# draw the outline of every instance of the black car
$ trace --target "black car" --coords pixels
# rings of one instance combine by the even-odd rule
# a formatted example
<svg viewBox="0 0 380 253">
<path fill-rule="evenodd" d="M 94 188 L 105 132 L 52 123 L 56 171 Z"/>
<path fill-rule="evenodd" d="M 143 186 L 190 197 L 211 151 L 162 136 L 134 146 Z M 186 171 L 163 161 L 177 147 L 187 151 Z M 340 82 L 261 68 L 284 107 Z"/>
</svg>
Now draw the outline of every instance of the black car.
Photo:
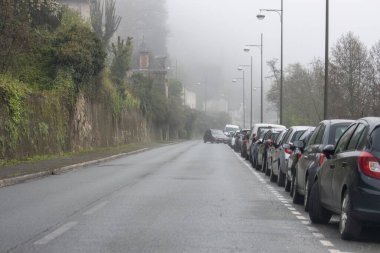
<svg viewBox="0 0 380 253">
<path fill-rule="evenodd" d="M 323 152 L 327 159 L 321 168 L 313 179 L 313 184 L 310 196 L 309 209 L 309 215 L 312 222 L 317 223 L 327 223 L 333 213 L 340 215 L 339 231 L 342 239 L 356 239 L 360 234 L 363 223 L 371 223 L 380 224 L 380 118 L 363 118 L 352 124 L 343 134 L 336 145 L 329 145 L 324 148 Z"/>
<path fill-rule="evenodd" d="M 205 144 L 207 142 L 216 143 L 224 143 L 228 140 L 227 139 L 222 130 L 216 129 L 207 129 L 205 133 L 203 139 Z"/>
<path fill-rule="evenodd" d="M 262 169 L 258 166 L 257 161 L 257 153 L 260 146 L 262 144 L 264 135 L 270 130 L 266 128 L 267 129 L 260 129 L 260 130 L 257 135 L 255 142 L 253 142 L 250 149 L 251 155 L 251 163 L 254 169 L 255 168 L 257 170 Z"/>
<path fill-rule="evenodd" d="M 292 177 L 291 186 L 292 191 L 291 194 L 293 199 L 293 203 L 299 204 L 304 203 L 305 212 L 308 210 L 309 193 L 311 188 L 310 179 L 314 177 L 315 174 L 323 163 L 325 158 L 322 152 L 323 148 L 328 145 L 335 144 L 345 130 L 354 121 L 350 120 L 326 120 L 319 123 L 304 150 L 304 152 L 297 163 L 295 173 Z"/>
<path fill-rule="evenodd" d="M 289 192 L 293 192 L 291 190 L 291 179 L 292 177 L 295 173 L 295 168 L 304 150 L 304 148 L 308 142 L 313 133 L 314 133 L 315 127 L 311 127 L 305 131 L 298 140 L 293 143 L 292 152 L 290 156 L 289 157 L 287 164 L 285 180 L 285 191 Z"/>
</svg>

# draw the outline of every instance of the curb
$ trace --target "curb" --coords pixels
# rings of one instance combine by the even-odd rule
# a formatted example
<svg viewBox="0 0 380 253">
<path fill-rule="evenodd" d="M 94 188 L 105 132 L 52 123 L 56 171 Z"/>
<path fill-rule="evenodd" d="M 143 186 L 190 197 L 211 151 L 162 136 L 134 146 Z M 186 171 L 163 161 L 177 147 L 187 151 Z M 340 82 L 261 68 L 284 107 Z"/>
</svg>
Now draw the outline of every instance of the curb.
<svg viewBox="0 0 380 253">
<path fill-rule="evenodd" d="M 150 148 L 144 148 L 133 151 L 119 154 L 95 160 L 85 162 L 66 166 L 60 168 L 25 175 L 12 178 L 9 178 L 0 180 L 0 188 L 1 188 L 17 184 L 34 179 L 45 177 L 52 175 L 57 175 L 61 174 L 77 169 L 101 163 L 107 161 L 113 160 L 124 156 L 129 155 L 140 153 L 145 151 L 149 149 Z"/>
</svg>

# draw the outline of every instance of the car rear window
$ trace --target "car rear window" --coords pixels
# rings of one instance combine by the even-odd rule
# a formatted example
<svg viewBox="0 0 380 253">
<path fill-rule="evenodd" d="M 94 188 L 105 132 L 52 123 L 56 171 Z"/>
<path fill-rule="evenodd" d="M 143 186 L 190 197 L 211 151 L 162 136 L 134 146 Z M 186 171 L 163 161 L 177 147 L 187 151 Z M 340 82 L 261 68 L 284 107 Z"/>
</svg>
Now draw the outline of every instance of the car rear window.
<svg viewBox="0 0 380 253">
<path fill-rule="evenodd" d="M 351 123 L 338 123 L 340 124 L 335 124 L 330 127 L 330 130 L 328 144 L 330 144 L 335 145 L 343 133 Z"/>
<path fill-rule="evenodd" d="M 380 151 L 380 127 L 378 127 L 372 132 L 370 140 L 371 148 L 376 151 Z"/>
<path fill-rule="evenodd" d="M 305 131 L 306 130 L 302 130 L 300 131 L 296 131 L 293 135 L 290 141 L 292 143 L 295 141 L 299 140 L 301 136 L 302 136 Z"/>
</svg>

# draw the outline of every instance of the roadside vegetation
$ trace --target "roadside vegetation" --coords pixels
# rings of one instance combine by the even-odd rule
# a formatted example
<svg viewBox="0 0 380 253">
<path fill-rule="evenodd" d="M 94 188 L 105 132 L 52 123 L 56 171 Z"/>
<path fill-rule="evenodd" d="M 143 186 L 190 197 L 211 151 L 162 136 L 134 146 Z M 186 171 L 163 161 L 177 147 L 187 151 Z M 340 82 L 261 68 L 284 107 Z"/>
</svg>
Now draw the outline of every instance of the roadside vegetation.
<svg viewBox="0 0 380 253">
<path fill-rule="evenodd" d="M 355 119 L 367 116 L 380 116 L 379 104 L 380 100 L 380 41 L 368 49 L 359 38 L 352 33 L 349 33 L 340 37 L 331 50 L 329 68 L 329 118 L 340 118 Z M 308 65 L 303 65 L 298 63 L 289 65 L 284 70 L 284 125 L 315 125 L 323 119 L 324 75 L 324 63 L 317 58 Z M 277 66 L 277 60 L 273 60 L 268 63 L 273 73 L 274 81 L 267 98 L 277 110 L 279 107 L 279 94 L 280 72 Z"/>
<path fill-rule="evenodd" d="M 87 21 L 83 20 L 78 12 L 60 5 L 54 0 L 31 0 L 27 1 L 9 0 L 0 2 L 0 160 L 29 157 L 35 155 L 55 154 L 72 151 L 70 134 L 75 107 L 80 97 L 103 103 L 109 110 L 116 121 L 124 110 L 138 110 L 144 115 L 152 130 L 160 129 L 158 139 L 192 138 L 195 134 L 198 113 L 182 104 L 182 84 L 177 80 L 169 80 L 168 89 L 169 97 L 153 85 L 154 78 L 137 73 L 127 78 L 127 73 L 131 68 L 133 49 L 133 39 L 127 36 L 114 38 L 114 34 L 122 19 L 115 14 L 115 0 L 101 0 L 91 1 L 91 19 Z"/>
</svg>

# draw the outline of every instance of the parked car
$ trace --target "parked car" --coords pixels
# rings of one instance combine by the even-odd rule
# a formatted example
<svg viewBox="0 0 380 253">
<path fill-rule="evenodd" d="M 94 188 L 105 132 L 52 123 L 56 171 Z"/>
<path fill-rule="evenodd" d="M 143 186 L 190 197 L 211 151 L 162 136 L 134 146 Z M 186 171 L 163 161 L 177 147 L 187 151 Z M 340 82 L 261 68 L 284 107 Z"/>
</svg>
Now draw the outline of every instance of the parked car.
<svg viewBox="0 0 380 253">
<path fill-rule="evenodd" d="M 243 139 L 247 134 L 250 130 L 248 129 L 241 129 L 239 133 L 237 139 L 236 137 L 235 147 L 235 151 L 237 152 L 241 152 L 242 145 L 243 143 Z"/>
<path fill-rule="evenodd" d="M 294 149 L 293 142 L 299 140 L 300 136 L 311 126 L 294 126 L 289 128 L 281 142 L 279 143 L 277 148 L 274 151 L 272 155 L 271 160 L 267 160 L 271 171 L 270 177 L 272 182 L 277 181 L 278 186 L 284 186 L 286 177 L 286 171 L 288 160 Z"/>
<path fill-rule="evenodd" d="M 228 140 L 227 139 L 222 130 L 216 129 L 207 129 L 205 133 L 203 139 L 205 144 L 207 142 L 216 143 L 224 143 Z"/>
<path fill-rule="evenodd" d="M 321 168 L 313 179 L 313 185 L 311 190 L 309 206 L 309 215 L 312 222 L 317 223 L 327 223 L 333 213 L 340 215 L 339 232 L 342 239 L 355 239 L 360 235 L 363 224 L 380 224 L 380 118 L 363 118 L 352 124 L 343 134 L 336 145 L 328 145 L 324 147 L 323 152 L 326 160 Z"/>
<path fill-rule="evenodd" d="M 295 173 L 292 178 L 291 184 L 293 203 L 303 204 L 306 212 L 308 209 L 308 203 L 311 186 L 310 182 L 313 182 L 309 179 L 313 179 L 316 173 L 325 160 L 325 157 L 322 152 L 323 148 L 328 145 L 332 144 L 334 145 L 346 129 L 353 121 L 351 120 L 326 120 L 319 123 L 304 150 L 304 152 L 297 163 Z"/>
<path fill-rule="evenodd" d="M 240 127 L 239 126 L 230 124 L 226 124 L 224 129 L 224 133 L 226 136 L 230 136 L 232 131 L 234 133 L 238 130 L 240 130 Z"/>
<path fill-rule="evenodd" d="M 271 130 L 267 131 L 262 140 L 259 140 L 259 144 L 256 156 L 257 164 L 258 167 L 261 168 L 262 172 L 269 176 L 270 172 L 267 167 L 266 165 L 267 159 L 267 152 L 268 148 L 272 145 L 273 142 L 284 129 L 269 129 Z"/>
<path fill-rule="evenodd" d="M 247 154 L 248 149 L 248 145 L 250 133 L 251 132 L 250 130 L 244 131 L 246 130 L 242 130 L 243 134 L 243 136 L 241 138 L 241 147 L 240 152 L 242 157 L 248 160 L 248 152 Z"/>
<path fill-rule="evenodd" d="M 237 130 L 232 136 L 231 141 L 231 148 L 235 150 L 236 140 L 238 138 L 240 131 L 241 130 Z"/>
<path fill-rule="evenodd" d="M 281 146 L 281 143 L 286 135 L 288 131 L 288 129 L 282 131 L 268 148 L 267 155 L 267 161 L 266 166 L 268 167 L 265 169 L 270 171 L 270 181 L 273 182 L 275 181 L 275 178 L 272 171 L 272 164 L 271 162 L 276 155 L 280 146 Z"/>
<path fill-rule="evenodd" d="M 264 129 L 260 129 L 256 138 L 257 139 L 256 141 L 252 143 L 250 150 L 251 156 L 250 154 L 251 159 L 251 163 L 252 167 L 258 170 L 260 169 L 257 164 L 257 154 L 259 146 L 262 144 L 262 140 L 264 136 L 269 130 L 269 128 L 262 128 Z"/>
<path fill-rule="evenodd" d="M 285 189 L 285 191 L 292 192 L 291 189 L 291 181 L 292 175 L 296 174 L 295 173 L 295 167 L 297 164 L 299 159 L 304 151 L 304 148 L 308 142 L 313 133 L 314 133 L 315 127 L 310 127 L 305 131 L 297 141 L 294 141 L 293 146 L 293 152 L 289 157 L 286 170 Z"/>
<path fill-rule="evenodd" d="M 286 128 L 286 127 L 282 125 L 273 124 L 263 123 L 257 123 L 253 125 L 251 130 L 250 135 L 248 142 L 247 147 L 248 160 L 252 163 L 251 150 L 250 150 L 251 148 L 258 139 L 258 136 L 262 129 L 279 128 L 287 129 Z"/>
</svg>

